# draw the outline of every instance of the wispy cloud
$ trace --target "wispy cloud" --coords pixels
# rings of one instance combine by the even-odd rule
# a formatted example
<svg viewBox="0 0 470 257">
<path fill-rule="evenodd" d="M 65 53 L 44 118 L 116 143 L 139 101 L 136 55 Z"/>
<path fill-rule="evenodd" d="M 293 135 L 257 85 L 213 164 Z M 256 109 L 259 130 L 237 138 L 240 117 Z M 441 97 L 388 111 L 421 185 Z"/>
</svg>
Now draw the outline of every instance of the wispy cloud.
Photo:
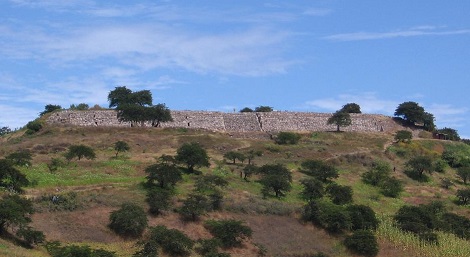
<svg viewBox="0 0 470 257">
<path fill-rule="evenodd" d="M 303 13 L 304 15 L 313 16 L 326 16 L 332 13 L 332 11 L 331 9 L 319 8 L 307 8 Z"/>
<path fill-rule="evenodd" d="M 432 36 L 444 36 L 455 35 L 470 34 L 470 29 L 452 30 L 437 30 L 442 27 L 428 26 L 419 26 L 408 29 L 385 32 L 362 32 L 346 33 L 330 35 L 323 38 L 323 39 L 335 41 L 356 41 L 371 40 L 388 39 L 404 37 Z"/>
</svg>

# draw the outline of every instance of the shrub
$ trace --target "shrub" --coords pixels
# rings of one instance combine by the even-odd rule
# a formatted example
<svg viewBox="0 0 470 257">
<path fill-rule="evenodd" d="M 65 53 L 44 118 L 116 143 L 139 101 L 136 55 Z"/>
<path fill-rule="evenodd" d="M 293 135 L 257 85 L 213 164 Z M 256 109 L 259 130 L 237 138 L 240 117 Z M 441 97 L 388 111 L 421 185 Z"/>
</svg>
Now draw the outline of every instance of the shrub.
<svg viewBox="0 0 470 257">
<path fill-rule="evenodd" d="M 180 231 L 175 229 L 169 229 L 164 226 L 160 225 L 160 226 L 150 228 L 150 236 L 149 241 L 153 241 L 161 247 L 164 252 L 172 256 L 185 256 L 190 254 L 192 250 L 194 243 L 187 235 Z"/>
<path fill-rule="evenodd" d="M 377 256 L 379 251 L 379 247 L 375 235 L 371 232 L 367 230 L 356 230 L 352 235 L 347 237 L 344 242 L 345 246 L 350 250 L 358 254 L 366 256 Z"/>
<path fill-rule="evenodd" d="M 296 144 L 298 143 L 301 137 L 299 134 L 291 132 L 280 132 L 277 136 L 275 141 L 276 141 L 277 144 L 285 145 L 283 144 L 292 144 L 290 145 Z"/>
<path fill-rule="evenodd" d="M 251 228 L 247 226 L 243 225 L 242 221 L 234 220 L 223 220 L 217 221 L 213 220 L 209 220 L 205 222 L 205 226 L 216 239 L 220 240 L 223 247 L 228 248 L 237 247 L 241 246 L 242 240 L 249 238 L 251 238 L 252 232 Z"/>
<path fill-rule="evenodd" d="M 461 238 L 468 239 L 466 240 L 470 239 L 470 221 L 468 218 L 452 213 L 446 213 L 442 215 L 439 227 L 439 229 L 456 235 Z"/>
<path fill-rule="evenodd" d="M 330 198 L 334 204 L 335 204 L 341 205 L 351 203 L 353 200 L 353 191 L 351 187 L 349 186 L 343 185 L 339 185 L 335 183 L 329 185 L 326 189 Z"/>
<path fill-rule="evenodd" d="M 112 212 L 109 218 L 110 221 L 109 226 L 114 232 L 122 236 L 131 237 L 137 237 L 141 236 L 147 225 L 147 218 L 145 212 L 143 208 L 137 205 L 130 203 L 123 203 L 121 208 L 117 210 Z"/>
<path fill-rule="evenodd" d="M 59 242 L 55 241 L 54 242 L 50 242 L 46 244 L 46 248 L 49 254 L 53 257 L 114 257 L 117 255 L 113 252 L 111 252 L 101 249 L 92 249 L 88 246 L 79 246 L 75 245 L 61 246 Z"/>
<path fill-rule="evenodd" d="M 303 187 L 303 189 L 301 193 L 301 197 L 305 200 L 309 201 L 323 197 L 325 189 L 323 183 L 318 180 L 314 178 L 309 178 L 301 180 L 301 183 Z"/>
<path fill-rule="evenodd" d="M 79 160 L 83 158 L 90 159 L 95 159 L 96 157 L 94 150 L 90 147 L 85 145 L 71 145 L 68 150 L 69 151 L 65 154 L 65 158 L 69 161 L 75 158 Z"/>
<path fill-rule="evenodd" d="M 158 188 L 152 188 L 147 191 L 146 203 L 147 202 L 149 206 L 149 212 L 154 215 L 158 215 L 162 213 L 162 211 L 167 210 L 171 207 L 171 199 L 173 195 L 173 191 L 168 189 Z"/>
<path fill-rule="evenodd" d="M 262 176 L 259 182 L 263 185 L 262 192 L 264 197 L 268 196 L 271 191 L 274 191 L 275 196 L 279 198 L 285 196 L 285 194 L 291 190 L 292 175 L 290 171 L 284 166 L 280 164 L 271 165 L 267 164 L 259 168 L 258 171 Z"/>
<path fill-rule="evenodd" d="M 377 218 L 376 217 L 375 213 L 369 206 L 361 205 L 351 205 L 347 207 L 347 211 L 349 212 L 349 216 L 351 217 L 352 229 L 354 230 L 369 229 L 374 230 L 378 228 L 379 222 Z"/>
<path fill-rule="evenodd" d="M 30 135 L 40 131 L 42 129 L 43 125 L 39 120 L 33 120 L 35 121 L 31 121 L 26 124 L 26 129 L 27 127 L 26 134 Z"/>
<path fill-rule="evenodd" d="M 466 205 L 470 203 L 470 189 L 458 189 L 456 195 L 458 199 L 458 204 L 462 205 Z"/>
<path fill-rule="evenodd" d="M 27 244 L 32 245 L 34 244 L 35 245 L 42 243 L 45 241 L 45 236 L 43 233 L 43 232 L 35 230 L 30 227 L 20 227 L 16 234 L 19 237 L 23 238 Z"/>
<path fill-rule="evenodd" d="M 375 162 L 372 168 L 366 172 L 362 174 L 362 181 L 367 184 L 375 186 L 378 186 L 381 182 L 390 177 L 391 169 L 390 165 L 388 163 L 384 162 Z"/>
<path fill-rule="evenodd" d="M 115 156 L 116 157 L 118 156 L 119 152 L 125 152 L 130 150 L 130 147 L 127 142 L 123 141 L 116 141 L 114 145 L 114 150 L 116 151 Z"/>
<path fill-rule="evenodd" d="M 338 170 L 334 167 L 320 160 L 308 160 L 301 163 L 301 167 L 300 172 L 318 179 L 319 180 L 325 183 L 329 183 L 333 179 L 338 178 L 339 174 Z"/>
<path fill-rule="evenodd" d="M 31 152 L 28 150 L 22 150 L 11 153 L 4 158 L 12 162 L 13 165 L 20 166 L 31 166 L 32 156 Z"/>
<path fill-rule="evenodd" d="M 213 238 L 211 239 L 201 239 L 197 241 L 197 245 L 196 250 L 199 254 L 204 256 L 211 253 L 217 253 L 218 251 L 218 249 L 221 245 L 221 241 L 218 239 Z"/>
<path fill-rule="evenodd" d="M 350 216 L 346 208 L 340 205 L 337 205 L 327 201 L 319 200 L 315 200 L 309 202 L 304 208 L 303 214 L 303 218 L 308 221 L 310 221 L 324 228 L 329 232 L 338 233 L 350 229 L 352 225 Z"/>
<path fill-rule="evenodd" d="M 401 181 L 393 177 L 389 177 L 381 182 L 379 186 L 381 190 L 379 191 L 385 196 L 394 198 L 398 197 L 403 190 L 403 186 Z"/>
<path fill-rule="evenodd" d="M 396 142 L 407 142 L 411 140 L 412 138 L 412 132 L 407 130 L 400 130 L 396 132 L 394 139 L 398 141 Z"/>
<path fill-rule="evenodd" d="M 196 221 L 203 214 L 207 212 L 210 208 L 210 204 L 209 199 L 205 196 L 201 194 L 193 193 L 188 196 L 183 202 L 183 203 L 182 207 L 178 210 L 181 216 L 184 220 Z"/>
</svg>

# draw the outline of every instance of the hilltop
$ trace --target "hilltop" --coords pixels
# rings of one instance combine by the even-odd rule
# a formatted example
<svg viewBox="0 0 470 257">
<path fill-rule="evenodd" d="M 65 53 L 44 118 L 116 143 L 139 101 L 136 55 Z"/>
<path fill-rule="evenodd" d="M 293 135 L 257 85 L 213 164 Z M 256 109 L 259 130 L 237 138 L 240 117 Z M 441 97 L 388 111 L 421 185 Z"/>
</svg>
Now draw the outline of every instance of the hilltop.
<svg viewBox="0 0 470 257">
<path fill-rule="evenodd" d="M 244 132 L 246 136 L 234 137 L 231 132 L 194 128 L 174 128 L 82 126 L 60 126 L 46 124 L 40 131 L 32 135 L 22 135 L 22 131 L 2 137 L 0 156 L 4 157 L 13 152 L 27 149 L 33 154 L 32 166 L 19 168 L 33 184 L 26 188 L 25 196 L 34 201 L 36 212 L 32 217 L 32 226 L 44 232 L 48 241 L 58 240 L 65 244 L 83 244 L 114 251 L 120 256 L 130 256 L 139 249 L 134 239 L 122 239 L 108 228 L 109 214 L 125 202 L 133 202 L 148 210 L 145 200 L 146 191 L 142 184 L 145 180 L 145 168 L 156 162 L 161 155 L 175 155 L 178 147 L 187 142 L 197 142 L 206 150 L 210 158 L 210 167 L 197 169 L 203 174 L 214 174 L 230 182 L 223 192 L 222 210 L 206 213 L 198 222 L 184 222 L 175 211 L 192 191 L 195 181 L 202 175 L 184 174 L 183 181 L 177 184 L 173 208 L 156 217 L 148 215 L 150 227 L 160 224 L 182 231 L 194 240 L 212 237 L 204 226 L 205 220 L 233 218 L 242 221 L 253 230 L 252 238 L 244 242 L 241 248 L 223 250 L 234 256 L 258 256 L 263 253 L 269 256 L 309 256 L 322 251 L 330 256 L 355 256 L 342 245 L 345 234 L 329 234 L 324 229 L 301 220 L 302 209 L 306 202 L 299 196 L 302 190 L 300 181 L 308 176 L 299 171 L 303 161 L 312 159 L 324 161 L 339 169 L 339 176 L 334 182 L 352 187 L 354 203 L 368 205 L 374 210 L 382 223 L 376 233 L 380 248 L 379 256 L 438 256 L 441 251 L 432 246 L 423 246 L 411 236 L 390 226 L 391 218 L 401 206 L 423 204 L 437 200 L 441 201 L 454 213 L 470 217 L 468 207 L 454 204 L 456 190 L 466 188 L 456 175 L 456 170 L 446 165 L 445 172 L 429 175 L 429 182 L 420 182 L 405 176 L 406 163 L 411 157 L 424 153 L 438 157 L 447 149 L 458 149 L 469 152 L 467 145 L 457 142 L 433 140 L 428 132 L 415 131 L 415 136 L 410 143 L 395 143 L 394 134 L 401 127 L 397 125 L 391 130 L 368 132 L 361 131 L 335 132 L 319 131 L 313 132 L 301 131 L 299 143 L 291 145 L 280 145 L 268 137 L 259 136 L 263 131 Z M 247 181 L 240 177 L 246 163 L 224 160 L 224 155 L 231 151 L 247 153 L 250 149 L 262 153 L 252 161 L 258 166 L 269 164 L 282 164 L 292 172 L 292 190 L 280 199 L 273 197 L 262 198 L 262 187 L 256 176 Z M 383 196 L 378 188 L 361 182 L 361 175 L 372 168 L 377 160 L 388 163 L 394 169 L 392 176 L 402 181 L 405 190 L 396 198 Z M 70 146 L 79 144 L 87 145 L 96 151 L 96 160 L 75 160 L 55 171 L 50 171 L 47 166 L 53 158 L 61 158 Z M 49 256 L 44 248 L 24 249 L 0 238 L 0 256 Z M 131 150 L 115 157 L 114 142 L 122 140 L 129 144 Z M 446 256 L 465 256 L 469 243 L 463 240 L 458 245 L 462 253 Z M 49 198 L 55 194 L 67 200 L 64 204 L 54 205 Z M 440 185 L 443 178 L 449 179 L 454 184 L 447 189 Z M 191 256 L 199 256 L 194 251 Z"/>
</svg>

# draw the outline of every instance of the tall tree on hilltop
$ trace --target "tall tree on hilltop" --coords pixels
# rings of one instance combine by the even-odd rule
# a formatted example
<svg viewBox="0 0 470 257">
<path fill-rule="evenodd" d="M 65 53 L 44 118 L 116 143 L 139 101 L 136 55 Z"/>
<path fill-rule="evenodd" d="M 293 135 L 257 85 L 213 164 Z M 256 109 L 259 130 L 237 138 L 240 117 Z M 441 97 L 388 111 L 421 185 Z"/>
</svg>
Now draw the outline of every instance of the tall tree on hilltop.
<svg viewBox="0 0 470 257">
<path fill-rule="evenodd" d="M 349 113 L 341 110 L 337 110 L 328 120 L 327 123 L 328 125 L 335 124 L 337 127 L 337 132 L 341 131 L 340 130 L 340 127 L 344 127 L 349 126 L 352 124 L 352 121 Z"/>
<path fill-rule="evenodd" d="M 341 111 L 343 111 L 349 113 L 361 113 L 360 106 L 358 104 L 354 103 L 348 103 L 342 107 Z"/>
<path fill-rule="evenodd" d="M 415 102 L 409 101 L 407 102 L 401 103 L 396 109 L 394 115 L 400 117 L 401 117 L 409 123 L 411 124 L 420 123 L 424 121 L 425 112 L 423 107 L 419 106 L 419 104 Z"/>
</svg>

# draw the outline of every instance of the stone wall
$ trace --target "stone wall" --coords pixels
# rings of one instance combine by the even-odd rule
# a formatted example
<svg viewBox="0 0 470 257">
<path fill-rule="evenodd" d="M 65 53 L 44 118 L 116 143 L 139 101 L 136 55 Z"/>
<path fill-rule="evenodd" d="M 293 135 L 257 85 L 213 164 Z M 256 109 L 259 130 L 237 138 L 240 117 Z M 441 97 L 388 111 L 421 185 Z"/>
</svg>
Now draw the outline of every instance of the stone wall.
<svg viewBox="0 0 470 257">
<path fill-rule="evenodd" d="M 331 125 L 327 125 L 327 119 L 333 115 L 328 113 L 294 112 L 238 113 L 229 113 L 205 111 L 171 111 L 172 116 L 174 121 L 170 122 L 162 123 L 160 127 L 183 128 L 192 128 L 205 129 L 215 131 L 240 132 L 248 132 L 263 131 L 268 132 L 291 131 L 328 131 L 335 130 L 337 126 Z M 50 124 L 56 124 L 82 126 L 111 126 L 129 127 L 132 125 L 128 122 L 120 122 L 117 118 L 117 113 L 113 110 L 98 110 L 76 111 L 67 110 L 59 112 L 52 113 L 46 121 Z M 370 114 L 351 114 L 352 122 L 351 126 L 342 128 L 343 131 L 383 132 L 392 132 L 401 128 L 389 116 Z M 148 123 L 143 126 L 151 126 Z"/>
</svg>

